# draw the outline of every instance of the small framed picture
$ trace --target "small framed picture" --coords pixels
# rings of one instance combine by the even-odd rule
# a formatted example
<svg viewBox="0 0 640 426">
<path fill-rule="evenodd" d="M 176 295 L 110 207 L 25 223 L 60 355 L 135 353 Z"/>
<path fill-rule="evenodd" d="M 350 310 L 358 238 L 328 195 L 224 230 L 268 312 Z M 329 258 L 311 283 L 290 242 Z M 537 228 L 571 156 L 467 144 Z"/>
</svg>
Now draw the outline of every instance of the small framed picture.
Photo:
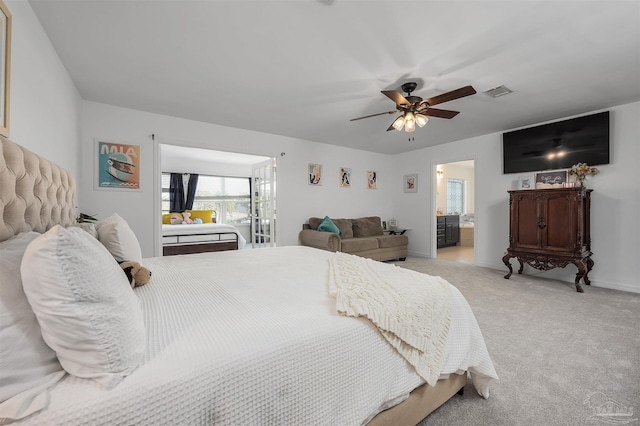
<svg viewBox="0 0 640 426">
<path fill-rule="evenodd" d="M 351 175 L 352 171 L 351 168 L 342 167 L 340 168 L 339 177 L 339 185 L 340 187 L 344 187 L 346 188 L 351 187 Z"/>
<path fill-rule="evenodd" d="M 533 189 L 535 185 L 534 186 L 533 176 L 529 175 L 525 175 L 527 176 L 519 176 L 518 179 L 518 189 L 521 190 L 526 190 Z"/>
<path fill-rule="evenodd" d="M 403 189 L 405 193 L 413 193 L 417 192 L 418 176 L 417 174 L 407 174 L 409 175 L 404 175 L 403 180 Z"/>
<path fill-rule="evenodd" d="M 369 170 L 367 172 L 367 185 L 368 189 L 376 189 L 377 185 L 377 172 Z"/>
<path fill-rule="evenodd" d="M 95 189 L 104 190 L 140 191 L 140 172 L 142 151 L 140 145 L 133 145 L 112 141 L 107 141 L 100 139 L 95 139 Z"/>
<path fill-rule="evenodd" d="M 567 180 L 567 170 L 563 171 L 545 172 L 536 174 L 536 189 L 548 189 L 563 188 L 565 183 Z"/>
<path fill-rule="evenodd" d="M 389 219 L 387 222 L 388 228 L 390 230 L 397 230 L 398 224 L 397 220 L 393 219 Z"/>
<path fill-rule="evenodd" d="M 382 221 L 382 229 L 386 231 L 387 229 L 387 221 Z"/>
<path fill-rule="evenodd" d="M 308 184 L 311 185 L 318 186 L 322 184 L 322 164 L 308 163 Z"/>
</svg>

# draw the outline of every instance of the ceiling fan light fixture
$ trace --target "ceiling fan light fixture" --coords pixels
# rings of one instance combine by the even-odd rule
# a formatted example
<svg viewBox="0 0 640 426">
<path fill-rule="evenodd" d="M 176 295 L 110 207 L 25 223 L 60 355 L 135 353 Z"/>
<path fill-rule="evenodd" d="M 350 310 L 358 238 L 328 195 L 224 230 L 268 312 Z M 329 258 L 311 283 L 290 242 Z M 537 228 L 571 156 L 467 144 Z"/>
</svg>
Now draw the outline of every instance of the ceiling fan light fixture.
<svg viewBox="0 0 640 426">
<path fill-rule="evenodd" d="M 404 121 L 404 117 L 405 116 L 401 115 L 393 122 L 392 126 L 395 130 L 400 131 L 401 131 L 404 126 L 405 122 Z"/>
<path fill-rule="evenodd" d="M 411 112 L 407 112 L 405 115 L 404 119 L 405 125 L 405 131 L 407 132 L 411 132 L 415 131 L 415 127 L 416 121 L 415 117 Z"/>
<path fill-rule="evenodd" d="M 423 127 L 426 125 L 429 120 L 428 117 L 422 114 L 415 114 L 415 120 L 417 125 L 422 128 Z"/>
</svg>

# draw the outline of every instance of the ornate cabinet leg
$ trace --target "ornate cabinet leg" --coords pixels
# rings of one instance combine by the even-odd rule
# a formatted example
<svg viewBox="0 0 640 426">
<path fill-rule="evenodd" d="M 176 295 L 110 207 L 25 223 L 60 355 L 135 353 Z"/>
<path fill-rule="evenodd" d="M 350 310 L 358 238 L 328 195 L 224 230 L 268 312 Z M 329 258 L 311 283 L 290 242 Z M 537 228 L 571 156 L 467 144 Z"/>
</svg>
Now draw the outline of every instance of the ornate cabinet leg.
<svg viewBox="0 0 640 426">
<path fill-rule="evenodd" d="M 588 277 L 588 275 L 592 268 L 593 268 L 594 262 L 591 258 L 589 258 L 586 260 L 587 264 L 587 269 L 583 278 L 584 281 L 586 285 L 591 285 L 591 283 Z"/>
<path fill-rule="evenodd" d="M 508 252 L 502 259 L 503 263 L 506 265 L 509 270 L 508 274 L 504 276 L 505 279 L 509 279 L 513 272 L 513 270 L 509 260 L 511 257 L 511 256 Z"/>
<path fill-rule="evenodd" d="M 519 264 L 520 265 L 518 270 L 518 274 L 522 274 L 523 273 L 524 265 L 524 264 L 521 258 L 518 258 Z"/>
<path fill-rule="evenodd" d="M 579 281 L 584 277 L 586 277 L 587 269 L 583 261 L 576 261 L 575 264 L 576 265 L 578 269 L 578 273 L 576 275 L 575 281 L 575 285 L 577 292 L 583 293 L 584 291 L 582 287 L 580 286 Z"/>
</svg>

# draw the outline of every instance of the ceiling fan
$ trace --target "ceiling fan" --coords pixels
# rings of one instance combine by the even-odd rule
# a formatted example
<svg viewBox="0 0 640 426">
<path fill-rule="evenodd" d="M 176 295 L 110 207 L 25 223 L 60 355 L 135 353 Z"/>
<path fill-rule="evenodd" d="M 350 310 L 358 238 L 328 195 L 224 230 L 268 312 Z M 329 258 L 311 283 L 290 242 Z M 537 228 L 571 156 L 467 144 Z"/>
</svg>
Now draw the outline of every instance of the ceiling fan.
<svg viewBox="0 0 640 426">
<path fill-rule="evenodd" d="M 448 110 L 432 108 L 435 105 L 475 94 L 476 90 L 471 86 L 467 86 L 424 100 L 420 97 L 411 95 L 418 85 L 414 82 L 408 82 L 401 85 L 402 90 L 407 93 L 407 97 L 395 90 L 381 92 L 396 103 L 396 110 L 374 114 L 352 119 L 349 121 L 354 121 L 386 114 L 396 114 L 399 110 L 402 114 L 394 120 L 387 130 L 389 131 L 394 129 L 400 131 L 404 128 L 406 132 L 413 132 L 417 123 L 419 127 L 423 127 L 428 121 L 428 116 L 450 119 L 456 116 L 460 112 Z"/>
</svg>

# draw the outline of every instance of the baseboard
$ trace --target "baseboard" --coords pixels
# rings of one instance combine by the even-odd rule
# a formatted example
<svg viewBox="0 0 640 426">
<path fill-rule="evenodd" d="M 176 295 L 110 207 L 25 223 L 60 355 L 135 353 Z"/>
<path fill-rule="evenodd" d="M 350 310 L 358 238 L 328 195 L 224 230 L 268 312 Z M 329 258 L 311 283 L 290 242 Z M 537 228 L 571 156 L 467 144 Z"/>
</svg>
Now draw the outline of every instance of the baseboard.
<svg viewBox="0 0 640 426">
<path fill-rule="evenodd" d="M 503 270 L 505 271 L 505 275 L 508 271 L 508 270 L 504 264 L 499 264 L 501 265 L 496 264 L 480 263 L 474 263 L 475 265 L 476 266 L 500 271 Z"/>
<path fill-rule="evenodd" d="M 594 287 L 604 288 L 621 291 L 628 292 L 636 293 L 640 293 L 640 287 L 634 286 L 636 287 L 626 284 L 615 283 L 599 281 L 594 281 L 592 278 L 591 282 L 591 286 Z M 583 286 L 587 288 L 589 286 Z"/>
<path fill-rule="evenodd" d="M 425 253 L 412 251 L 408 251 L 408 255 L 412 257 L 427 258 L 432 258 L 431 254 Z"/>
<path fill-rule="evenodd" d="M 596 287 L 634 293 L 640 293 L 640 287 L 622 283 L 616 283 L 591 279 L 591 286 Z M 486 268 L 499 271 L 504 271 L 505 275 L 509 272 L 504 264 L 474 263 L 474 266 Z M 413 257 L 428 258 L 433 258 L 429 254 L 420 252 L 409 251 L 408 255 Z M 548 279 L 553 279 L 568 283 L 573 283 L 573 280 L 564 280 L 557 277 L 545 277 Z M 514 273 L 517 273 L 517 268 L 514 268 Z M 536 271 L 540 274 L 546 271 Z M 527 275 L 534 276 L 538 274 L 533 275 L 524 273 Z M 583 286 L 588 289 L 589 286 Z"/>
<path fill-rule="evenodd" d="M 595 280 L 590 277 L 591 281 L 591 286 L 596 287 L 635 293 L 640 293 L 640 287 L 622 283 L 618 283 Z M 573 280 L 562 279 L 556 276 L 548 276 L 545 277 L 541 275 L 546 272 L 549 275 L 547 271 L 536 271 L 532 274 L 526 272 L 522 275 L 534 276 L 539 275 L 547 279 L 551 279 L 573 284 Z M 504 264 L 500 265 L 492 264 L 485 264 L 477 263 L 476 266 L 483 267 L 500 271 L 503 270 L 506 276 L 508 270 Z M 514 274 L 517 274 L 517 267 L 514 266 Z M 584 285 L 583 287 L 588 289 L 589 286 Z"/>
</svg>

